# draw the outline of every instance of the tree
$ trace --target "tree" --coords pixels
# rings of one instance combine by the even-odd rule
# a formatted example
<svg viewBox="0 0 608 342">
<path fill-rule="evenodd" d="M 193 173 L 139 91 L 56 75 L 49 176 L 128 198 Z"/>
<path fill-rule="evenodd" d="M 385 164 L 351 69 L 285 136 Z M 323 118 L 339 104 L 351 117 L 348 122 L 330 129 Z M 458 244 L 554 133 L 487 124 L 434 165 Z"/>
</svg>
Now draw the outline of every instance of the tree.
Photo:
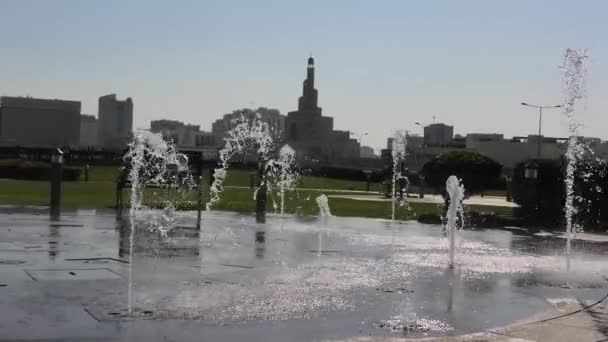
<svg viewBox="0 0 608 342">
<path fill-rule="evenodd" d="M 447 178 L 451 175 L 455 175 L 463 181 L 467 197 L 480 192 L 491 187 L 499 182 L 502 168 L 502 165 L 490 158 L 476 152 L 462 151 L 451 151 L 437 156 L 424 165 L 422 171 L 425 181 L 429 186 L 441 192 L 446 197 L 445 186 Z"/>
</svg>

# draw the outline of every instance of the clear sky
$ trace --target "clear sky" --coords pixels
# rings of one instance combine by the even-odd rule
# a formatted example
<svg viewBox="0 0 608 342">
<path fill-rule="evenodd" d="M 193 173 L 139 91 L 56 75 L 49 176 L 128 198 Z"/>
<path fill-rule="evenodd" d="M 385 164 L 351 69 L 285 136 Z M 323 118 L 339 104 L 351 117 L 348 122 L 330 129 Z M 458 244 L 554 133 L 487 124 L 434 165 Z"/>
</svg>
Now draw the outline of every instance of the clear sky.
<svg viewBox="0 0 608 342">
<path fill-rule="evenodd" d="M 454 125 L 456 133 L 497 132 L 508 136 L 533 134 L 537 130 L 538 118 L 533 109 L 522 107 L 519 103 L 557 104 L 562 102 L 559 67 L 565 47 L 589 48 L 590 59 L 587 106 L 581 117 L 584 135 L 608 138 L 608 19 L 608 1 L 516 0 L 375 1 L 335 0 L 217 1 L 87 0 L 0 0 L 0 90 L 1 94 L 81 100 L 83 113 L 97 114 L 97 97 L 116 92 L 120 98 L 132 97 L 135 105 L 135 127 L 149 127 L 150 119 L 169 118 L 201 125 L 203 129 L 210 129 L 211 122 L 222 114 L 241 107 L 263 106 L 277 108 L 283 113 L 296 109 L 301 90 L 308 54 L 313 53 L 317 67 L 316 85 L 324 115 L 334 116 L 335 128 L 368 134 L 363 143 L 380 148 L 394 127 L 420 132 L 414 122 L 430 123 L 432 119 Z M 563 115 L 555 110 L 545 115 L 543 128 L 547 135 L 565 136 L 567 131 Z"/>
</svg>

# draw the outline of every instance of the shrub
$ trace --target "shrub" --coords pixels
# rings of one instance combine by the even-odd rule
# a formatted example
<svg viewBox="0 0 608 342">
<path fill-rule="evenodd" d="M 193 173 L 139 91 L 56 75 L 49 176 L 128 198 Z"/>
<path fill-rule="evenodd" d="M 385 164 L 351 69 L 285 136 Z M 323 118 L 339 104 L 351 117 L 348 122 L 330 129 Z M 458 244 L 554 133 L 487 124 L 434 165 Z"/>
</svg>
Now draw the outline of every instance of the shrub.
<svg viewBox="0 0 608 342">
<path fill-rule="evenodd" d="M 48 163 L 36 161 L 14 160 L 2 160 L 0 163 L 0 178 L 5 178 L 23 180 L 38 180 L 42 181 L 49 180 L 50 178 L 51 165 Z M 67 167 L 64 166 L 62 176 L 62 181 L 76 181 L 79 179 L 81 170 L 79 168 Z"/>
<path fill-rule="evenodd" d="M 463 181 L 468 196 L 478 193 L 499 183 L 502 165 L 490 158 L 475 152 L 463 151 L 451 151 L 437 156 L 425 164 L 422 171 L 426 183 L 437 191 L 444 193 L 447 178 L 451 175 L 455 175 Z"/>
</svg>

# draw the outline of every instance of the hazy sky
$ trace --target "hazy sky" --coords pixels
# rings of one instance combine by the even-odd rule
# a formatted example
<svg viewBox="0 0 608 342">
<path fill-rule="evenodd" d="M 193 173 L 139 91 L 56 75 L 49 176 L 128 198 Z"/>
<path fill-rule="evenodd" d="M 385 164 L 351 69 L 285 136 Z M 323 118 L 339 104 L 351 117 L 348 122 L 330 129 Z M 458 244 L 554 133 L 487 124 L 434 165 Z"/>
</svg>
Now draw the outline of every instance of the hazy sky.
<svg viewBox="0 0 608 342">
<path fill-rule="evenodd" d="M 116 92 L 120 98 L 132 97 L 135 105 L 135 127 L 149 127 L 150 119 L 169 118 L 202 125 L 202 129 L 210 129 L 211 122 L 222 114 L 242 107 L 263 106 L 277 108 L 283 113 L 296 109 L 304 78 L 307 57 L 312 51 L 317 65 L 316 85 L 324 115 L 334 116 L 335 128 L 370 134 L 363 142 L 379 148 L 395 127 L 421 132 L 414 122 L 430 123 L 435 115 L 438 122 L 453 124 L 457 133 L 478 132 L 499 132 L 508 136 L 533 134 L 537 129 L 538 117 L 533 110 L 518 104 L 523 101 L 544 104 L 557 104 L 562 102 L 559 67 L 566 47 L 589 47 L 590 61 L 586 112 L 581 115 L 586 135 L 608 139 L 608 19 L 608 1 L 559 1 L 421 0 L 370 1 L 336 0 L 218 1 L 84 0 L 62 1 L 0 0 L 0 90 L 1 94 L 81 100 L 83 113 L 97 114 L 97 97 Z M 543 129 L 549 135 L 566 135 L 565 121 L 560 111 L 545 114 Z"/>
</svg>

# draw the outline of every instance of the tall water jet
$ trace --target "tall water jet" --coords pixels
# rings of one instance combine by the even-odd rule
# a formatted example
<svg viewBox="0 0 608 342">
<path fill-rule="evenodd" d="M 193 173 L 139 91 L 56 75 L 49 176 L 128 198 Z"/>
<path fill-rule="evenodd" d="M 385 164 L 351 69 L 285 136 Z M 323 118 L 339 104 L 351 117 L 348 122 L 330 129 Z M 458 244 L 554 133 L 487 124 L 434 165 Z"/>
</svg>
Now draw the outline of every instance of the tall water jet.
<svg viewBox="0 0 608 342">
<path fill-rule="evenodd" d="M 327 197 L 325 194 L 321 194 L 316 198 L 316 202 L 319 209 L 319 214 L 321 221 L 322 226 L 325 227 L 327 224 L 327 218 L 332 216 Z M 322 257 L 323 241 L 323 232 L 321 229 L 318 233 L 318 257 Z"/>
<path fill-rule="evenodd" d="M 574 205 L 574 180 L 577 162 L 581 156 L 582 149 L 578 141 L 578 130 L 580 126 L 576 116 L 576 111 L 578 103 L 584 100 L 586 91 L 586 62 L 588 58 L 586 49 L 567 49 L 565 53 L 563 65 L 561 66 L 564 97 L 563 109 L 568 121 L 568 129 L 569 133 L 568 148 L 566 153 L 567 165 L 565 182 L 566 188 L 565 216 L 566 222 L 566 235 L 567 239 L 566 252 L 566 269 L 570 270 L 571 248 L 571 241 L 573 237 L 573 217 L 576 213 L 576 209 Z"/>
<path fill-rule="evenodd" d="M 395 214 L 398 183 L 400 184 L 406 179 L 402 172 L 406 155 L 406 148 L 407 144 L 406 133 L 400 130 L 396 130 L 392 136 L 391 152 L 393 163 L 392 186 L 392 213 L 391 218 L 395 221 Z M 399 186 L 401 194 L 406 190 L 401 186 Z M 402 197 L 401 202 L 402 206 L 405 203 Z"/>
<path fill-rule="evenodd" d="M 177 152 L 173 144 L 166 142 L 161 135 L 142 130 L 137 130 L 128 150 L 123 159 L 129 169 L 128 178 L 131 185 L 130 208 L 129 212 L 130 216 L 129 257 L 129 270 L 128 307 L 129 315 L 132 311 L 133 301 L 133 272 L 134 242 L 136 230 L 136 221 L 138 213 L 143 207 L 143 191 L 146 185 L 153 185 L 158 187 L 175 185 L 179 188 L 185 186 L 189 191 L 195 185 L 188 167 L 188 158 L 183 154 Z M 166 237 L 169 230 L 173 227 L 175 211 L 174 203 L 170 200 L 166 200 L 161 217 L 161 222 L 155 227 L 162 237 Z"/>
<path fill-rule="evenodd" d="M 462 182 L 455 176 L 453 175 L 448 177 L 446 184 L 446 191 L 449 198 L 449 204 L 447 212 L 447 229 L 449 241 L 449 267 L 454 268 L 455 248 L 456 230 L 460 229 L 464 220 L 463 200 L 465 191 Z M 460 217 L 460 225 L 458 222 Z"/>
</svg>

